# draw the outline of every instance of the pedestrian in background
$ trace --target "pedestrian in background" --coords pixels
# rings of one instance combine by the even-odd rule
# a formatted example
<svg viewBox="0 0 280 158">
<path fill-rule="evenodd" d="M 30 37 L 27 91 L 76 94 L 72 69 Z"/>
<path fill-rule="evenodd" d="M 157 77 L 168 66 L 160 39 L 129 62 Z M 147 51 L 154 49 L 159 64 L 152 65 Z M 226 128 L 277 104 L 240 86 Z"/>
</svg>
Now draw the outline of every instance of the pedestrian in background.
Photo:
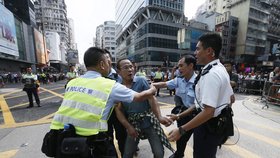
<svg viewBox="0 0 280 158">
<path fill-rule="evenodd" d="M 233 89 L 237 88 L 238 80 L 239 78 L 237 74 L 233 72 L 233 63 L 230 61 L 226 61 L 224 62 L 223 63 L 223 64 L 227 71 L 229 75 L 230 79 L 230 83 Z"/>
<path fill-rule="evenodd" d="M 39 83 L 37 77 L 37 75 L 32 74 L 32 70 L 30 66 L 29 68 L 26 69 L 27 73 L 22 76 L 22 83 L 24 83 L 24 87 L 23 90 L 27 93 L 29 101 L 29 106 L 26 108 L 32 108 L 33 106 L 33 96 L 31 95 L 34 95 L 35 99 L 36 102 L 38 107 L 41 107 L 40 102 L 40 100 L 38 94 Z"/>
<path fill-rule="evenodd" d="M 162 70 L 161 72 L 161 68 L 159 67 L 158 67 L 156 72 L 155 73 L 154 78 L 153 76 L 153 80 L 156 84 L 156 82 L 160 82 L 163 81 L 164 76 Z M 160 87 L 159 89 L 158 87 L 157 91 L 156 96 L 159 96 Z"/>
<path fill-rule="evenodd" d="M 202 70 L 197 77 L 195 83 L 197 83 L 195 87 L 196 103 L 196 108 L 198 108 L 200 112 L 190 121 L 184 125 L 176 129 L 171 131 L 169 137 L 170 141 L 174 141 L 177 140 L 188 131 L 194 129 L 194 139 L 193 156 L 196 158 L 215 158 L 218 146 L 224 143 L 225 139 L 230 135 L 228 131 L 233 132 L 233 128 L 232 121 L 222 122 L 219 118 L 224 119 L 224 113 L 226 113 L 226 119 L 231 119 L 231 110 L 229 106 L 231 103 L 231 96 L 233 95 L 233 91 L 231 87 L 230 82 L 229 76 L 224 66 L 220 62 L 218 58 L 222 45 L 222 41 L 221 36 L 215 33 L 208 33 L 201 36 L 198 41 L 195 52 L 197 60 L 197 64 L 205 65 Z M 231 124 L 231 126 L 227 125 L 225 131 L 220 128 L 219 123 Z M 215 131 L 221 132 L 223 134 L 219 134 Z"/>
<path fill-rule="evenodd" d="M 69 67 L 69 73 L 68 71 L 66 75 L 67 81 L 67 82 L 65 86 L 65 89 L 67 84 L 67 83 L 73 79 L 78 77 L 78 74 L 75 70 L 75 65 L 74 67 L 73 65 Z"/>
<path fill-rule="evenodd" d="M 196 65 L 196 60 L 193 56 L 187 55 L 181 58 L 178 63 L 178 69 L 181 75 L 181 77 L 177 77 L 171 80 L 166 82 L 162 82 L 154 83 L 152 84 L 157 88 L 163 88 L 176 89 L 175 95 L 176 99 L 179 99 L 180 101 L 176 101 L 176 106 L 172 111 L 173 115 L 170 115 L 172 120 L 177 120 L 177 126 L 179 127 L 185 124 L 190 121 L 193 117 L 193 115 L 188 115 L 184 117 L 180 116 L 180 114 L 189 108 L 194 105 L 195 96 L 194 91 L 194 83 L 196 76 L 195 72 L 194 74 L 194 69 Z M 193 132 L 193 130 L 188 130 L 186 134 L 182 136 L 176 141 L 176 145 L 177 149 L 175 153 L 168 158 L 183 158 L 185 150 L 187 143 Z"/>
</svg>

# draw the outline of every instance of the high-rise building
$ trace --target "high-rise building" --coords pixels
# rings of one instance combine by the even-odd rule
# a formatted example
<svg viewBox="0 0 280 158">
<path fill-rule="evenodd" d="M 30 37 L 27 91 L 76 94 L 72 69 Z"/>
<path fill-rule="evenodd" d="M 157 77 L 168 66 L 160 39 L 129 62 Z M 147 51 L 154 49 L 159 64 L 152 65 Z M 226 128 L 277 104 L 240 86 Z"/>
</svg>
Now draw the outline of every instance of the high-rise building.
<svg viewBox="0 0 280 158">
<path fill-rule="evenodd" d="M 222 37 L 222 48 L 220 54 L 221 59 L 224 60 L 234 61 L 235 59 L 237 37 L 238 27 L 238 18 L 231 16 L 229 11 L 216 17 L 216 20 L 215 31 L 220 33 Z"/>
<path fill-rule="evenodd" d="M 266 42 L 267 38 L 269 20 L 268 22 L 269 14 L 270 14 L 268 9 L 262 6 L 259 0 L 247 0 L 239 1 L 235 0 L 235 1 L 230 2 L 226 5 L 230 10 L 232 16 L 238 17 L 239 22 L 236 51 L 237 57 L 237 62 L 241 63 L 254 64 L 256 63 L 258 57 L 263 56 L 265 53 Z"/>
<path fill-rule="evenodd" d="M 161 66 L 165 63 L 172 63 L 168 66 L 173 66 L 184 52 L 184 50 L 178 49 L 177 38 L 177 33 L 179 29 L 183 28 L 184 20 L 184 0 L 120 0 L 116 2 L 116 27 L 117 49 L 117 58 L 127 57 L 131 60 L 137 63 L 137 67 L 144 67 L 148 69 L 155 67 Z"/>
<path fill-rule="evenodd" d="M 279 13 L 279 0 L 243 0 L 206 0 L 206 11 L 214 11 L 222 14 L 229 11 L 231 16 L 238 18 L 239 23 L 238 28 L 237 38 L 236 45 L 236 56 L 235 61 L 238 63 L 244 63 L 250 65 L 255 65 L 258 61 L 259 63 L 264 60 L 268 60 L 269 52 L 267 50 L 267 46 L 271 45 L 267 43 L 269 32 L 269 28 L 275 28 L 270 30 L 273 32 L 272 30 L 277 30 L 277 24 L 276 24 L 279 20 L 276 7 Z M 274 7 L 269 7 L 273 4 Z M 276 16 L 270 16 L 274 14 Z M 270 21 L 269 19 L 275 19 Z"/>
<path fill-rule="evenodd" d="M 112 59 L 112 63 L 115 64 L 116 62 L 116 41 L 115 30 L 116 26 L 115 25 L 115 21 L 105 21 L 103 25 L 99 25 L 96 29 L 96 46 L 101 48 L 106 49 L 111 53 Z"/>
<path fill-rule="evenodd" d="M 104 48 L 108 50 L 111 54 L 112 58 L 112 62 L 115 63 L 116 63 L 116 44 L 115 27 L 115 21 L 105 21 L 104 24 L 104 28 L 103 41 L 104 45 L 103 43 Z"/>
<path fill-rule="evenodd" d="M 179 48 L 185 50 L 184 54 L 190 54 L 196 51 L 196 47 L 198 40 L 200 36 L 207 32 L 209 32 L 208 25 L 204 23 L 199 22 L 192 19 L 193 20 L 188 21 L 186 24 L 185 28 L 181 29 L 180 30 L 178 33 L 178 40 Z"/>
<path fill-rule="evenodd" d="M 69 26 L 69 30 L 68 28 L 69 34 L 69 39 L 70 49 L 78 50 L 77 49 L 77 44 L 75 40 L 75 35 L 74 24 L 74 20 L 70 18 L 68 18 Z"/>
<path fill-rule="evenodd" d="M 96 36 L 95 43 L 96 47 L 103 48 L 103 30 L 104 26 L 103 25 L 99 25 L 98 27 L 97 25 L 96 32 Z"/>
<path fill-rule="evenodd" d="M 35 20 L 31 18 L 34 17 L 34 8 L 32 0 L 21 0 L 23 1 L 16 0 L 12 1 L 4 0 L 0 6 L 0 14 L 1 18 L 0 23 L 0 57 L 0 71 L 9 71 L 13 72 L 24 71 L 26 67 L 32 66 L 35 71 L 37 67 L 44 66 L 48 59 L 44 47 L 40 47 L 43 49 L 36 49 L 43 45 L 42 35 L 39 33 L 35 33 Z M 6 5 L 1 5 L 4 3 Z"/>
<path fill-rule="evenodd" d="M 65 0 L 52 0 L 54 1 L 46 0 L 38 0 L 34 2 L 35 8 L 36 20 L 37 26 L 41 29 L 39 30 L 47 31 L 56 32 L 58 33 L 60 37 L 60 41 L 68 48 L 70 47 L 69 40 L 68 22 L 67 15 L 66 5 L 64 1 Z"/>
<path fill-rule="evenodd" d="M 35 15 L 34 9 L 34 5 L 33 1 L 35 0 L 16 0 L 10 1 L 12 0 L 4 0 L 5 4 L 6 7 L 12 12 L 16 15 L 17 15 L 17 17 L 23 21 L 28 25 L 30 25 L 34 27 L 36 26 Z"/>
<path fill-rule="evenodd" d="M 272 54 L 268 57 L 270 61 L 274 61 L 274 66 L 280 66 L 279 58 L 280 50 L 280 8 L 280 0 L 261 0 L 259 1 L 263 4 L 261 5 L 267 6 L 270 11 L 269 19 L 268 32 L 266 44 L 266 51 L 268 54 Z"/>
</svg>

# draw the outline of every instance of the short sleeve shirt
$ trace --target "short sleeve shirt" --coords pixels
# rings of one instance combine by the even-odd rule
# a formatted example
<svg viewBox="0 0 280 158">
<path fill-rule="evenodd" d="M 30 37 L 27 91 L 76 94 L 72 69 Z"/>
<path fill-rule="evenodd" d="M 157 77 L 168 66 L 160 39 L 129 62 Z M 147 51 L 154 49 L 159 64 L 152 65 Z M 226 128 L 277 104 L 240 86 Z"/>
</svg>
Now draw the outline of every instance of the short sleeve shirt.
<svg viewBox="0 0 280 158">
<path fill-rule="evenodd" d="M 196 106 L 198 108 L 199 108 L 203 109 L 205 104 L 216 109 L 215 110 L 214 117 L 218 116 L 221 112 L 222 109 L 226 107 L 230 102 L 230 98 L 232 94 L 233 96 L 233 91 L 231 87 L 230 82 L 229 76 L 224 66 L 221 64 L 219 59 L 217 59 L 207 64 L 203 69 L 207 68 L 210 64 L 213 66 L 209 71 L 208 73 L 202 76 L 201 77 L 196 86 L 195 90 L 197 99 Z"/>
<path fill-rule="evenodd" d="M 129 102 L 129 103 L 133 101 L 134 97 L 134 96 L 136 92 L 128 88 L 121 84 L 116 82 L 112 89 L 105 107 L 105 109 L 103 113 L 102 119 L 107 118 L 110 114 L 110 112 L 114 105 L 119 102 Z M 87 73 L 80 77 L 87 78 L 94 78 L 101 77 L 101 74 L 95 71 L 88 71 Z"/>
<path fill-rule="evenodd" d="M 195 96 L 193 85 L 194 85 L 194 81 L 197 75 L 194 73 L 191 78 L 187 81 L 185 78 L 177 77 L 169 81 L 167 81 L 167 87 L 170 89 L 176 89 L 176 95 L 180 97 L 181 98 L 183 103 L 184 103 L 184 106 L 189 107 L 194 104 Z"/>
<path fill-rule="evenodd" d="M 138 102 L 132 102 L 130 103 L 126 102 L 122 102 L 123 107 L 126 114 L 135 113 L 142 113 L 147 111 L 151 108 L 149 103 L 148 100 L 144 100 L 146 101 Z M 131 88 L 133 90 L 137 92 L 141 92 L 150 88 L 150 86 L 145 77 L 140 76 L 136 76 L 135 78 L 134 76 L 133 82 Z M 151 124 L 148 117 L 143 119 L 145 120 L 139 124 L 141 128 L 146 128 L 150 126 Z"/>
</svg>

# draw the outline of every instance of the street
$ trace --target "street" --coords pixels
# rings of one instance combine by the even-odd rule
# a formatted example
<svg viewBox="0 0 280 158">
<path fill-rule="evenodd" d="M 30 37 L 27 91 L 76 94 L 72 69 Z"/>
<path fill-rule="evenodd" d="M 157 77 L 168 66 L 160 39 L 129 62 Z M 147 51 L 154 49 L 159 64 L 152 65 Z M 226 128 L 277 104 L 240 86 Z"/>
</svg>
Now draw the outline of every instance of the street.
<svg viewBox="0 0 280 158">
<path fill-rule="evenodd" d="M 26 108 L 28 105 L 28 99 L 26 93 L 22 89 L 23 85 L 19 84 L 15 85 L 8 85 L 4 88 L 0 88 L 0 105 L 1 109 L 0 118 L 0 158 L 43 158 L 47 157 L 41 152 L 41 145 L 45 133 L 49 131 L 49 124 L 54 114 L 58 108 L 62 100 L 65 81 L 60 81 L 55 83 L 46 85 L 41 85 L 39 95 L 42 107 L 36 107 L 35 103 L 33 108 Z M 241 157 L 248 158 L 277 158 L 280 154 L 280 106 L 270 105 L 268 109 L 262 109 L 264 103 L 260 96 L 236 94 L 236 101 L 233 105 L 235 130 L 235 135 L 231 138 L 218 150 L 217 157 L 220 158 L 237 158 Z M 160 97 L 157 97 L 161 110 L 162 115 L 168 115 L 174 106 L 173 96 L 169 96 L 167 89 L 161 89 Z M 152 158 L 153 156 L 149 144 L 147 140 L 141 140 L 139 146 L 140 150 L 137 157 L 142 158 Z M 192 157 L 192 146 L 193 142 L 191 137 L 186 149 L 185 157 Z M 176 122 L 168 128 L 163 126 L 165 133 L 167 133 L 176 126 Z M 165 157 L 168 158 L 172 153 L 165 148 Z M 176 142 L 171 142 L 172 146 L 176 149 Z"/>
</svg>

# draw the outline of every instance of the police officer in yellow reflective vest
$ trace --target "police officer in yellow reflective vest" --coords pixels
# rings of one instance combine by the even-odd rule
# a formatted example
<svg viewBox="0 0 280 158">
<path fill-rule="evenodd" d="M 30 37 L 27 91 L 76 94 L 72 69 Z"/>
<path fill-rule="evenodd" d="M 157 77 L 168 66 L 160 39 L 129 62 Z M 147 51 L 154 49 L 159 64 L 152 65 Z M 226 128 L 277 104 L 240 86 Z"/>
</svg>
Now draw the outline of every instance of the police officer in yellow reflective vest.
<svg viewBox="0 0 280 158">
<path fill-rule="evenodd" d="M 113 109 L 115 104 L 120 101 L 124 102 L 141 101 L 145 100 L 148 98 L 152 97 L 156 90 L 153 86 L 149 89 L 140 93 L 138 93 L 112 80 L 105 78 L 103 78 L 109 74 L 111 68 L 109 55 L 103 50 L 96 47 L 91 47 L 85 52 L 84 59 L 84 63 L 88 71 L 83 75 L 78 78 L 71 80 L 67 85 L 63 102 L 54 117 L 50 127 L 51 131 L 45 136 L 42 150 L 47 156 L 62 157 L 73 158 L 71 157 L 79 158 L 98 157 L 96 158 L 107 157 L 118 157 L 115 155 L 106 150 L 110 148 L 111 145 L 106 134 L 107 128 L 107 122 Z M 46 139 L 50 137 L 50 132 L 55 131 L 57 134 L 56 145 L 51 145 L 56 147 L 56 149 L 50 149 L 55 151 L 55 153 L 51 153 L 45 149 L 43 149 L 45 144 L 46 145 L 53 140 Z M 74 130 L 76 134 L 71 133 L 67 133 L 67 130 Z M 50 148 L 54 147 L 46 147 Z"/>
<path fill-rule="evenodd" d="M 154 80 L 155 84 L 157 82 L 161 82 L 163 79 L 163 74 L 161 70 L 161 68 L 158 68 L 156 72 L 155 73 Z M 159 89 L 158 87 L 156 96 L 159 96 L 160 87 Z"/>
<path fill-rule="evenodd" d="M 38 107 L 41 107 L 37 89 L 39 88 L 39 82 L 37 78 L 37 75 L 32 74 L 32 70 L 30 66 L 29 68 L 26 69 L 27 73 L 22 76 L 22 83 L 24 83 L 24 86 L 23 91 L 27 91 L 26 92 L 28 96 L 29 102 L 29 106 L 26 108 L 32 108 L 33 106 L 33 99 L 32 95 L 34 95 L 35 99 L 36 102 Z"/>
</svg>

